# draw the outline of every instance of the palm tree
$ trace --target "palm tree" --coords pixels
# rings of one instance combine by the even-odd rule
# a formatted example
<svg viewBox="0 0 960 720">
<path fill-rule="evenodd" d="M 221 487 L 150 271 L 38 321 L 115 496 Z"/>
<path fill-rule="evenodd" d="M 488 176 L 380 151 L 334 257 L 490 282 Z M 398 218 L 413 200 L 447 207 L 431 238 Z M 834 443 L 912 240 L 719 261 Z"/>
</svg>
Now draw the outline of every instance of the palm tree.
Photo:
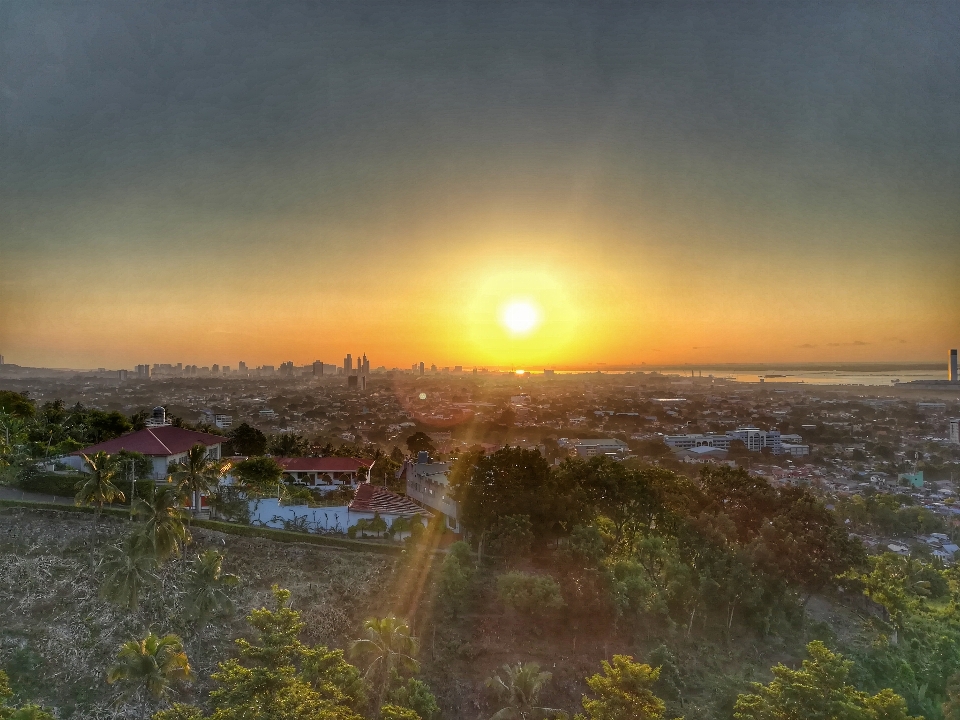
<svg viewBox="0 0 960 720">
<path fill-rule="evenodd" d="M 168 634 L 161 637 L 151 631 L 143 640 L 131 640 L 122 645 L 117 657 L 117 663 L 109 669 L 106 681 L 111 684 L 121 680 L 128 685 L 128 696 L 144 690 L 156 701 L 169 695 L 175 682 L 191 680 L 193 676 L 181 638 L 174 634 Z"/>
<path fill-rule="evenodd" d="M 363 658 L 369 663 L 364 676 L 368 678 L 379 676 L 379 685 L 382 694 L 394 673 L 415 672 L 419 671 L 419 662 L 415 659 L 418 649 L 418 640 L 411 635 L 407 622 L 390 615 L 383 618 L 371 618 L 364 622 L 364 638 L 354 641 L 350 648 L 351 656 Z"/>
<path fill-rule="evenodd" d="M 119 547 L 112 547 L 104 564 L 105 577 L 100 590 L 101 597 L 133 610 L 137 608 L 140 597 L 145 587 L 157 581 L 157 577 L 155 573 L 156 563 L 152 544 L 149 538 L 142 534 L 134 534 L 128 536 Z"/>
<path fill-rule="evenodd" d="M 185 459 L 171 467 L 171 480 L 185 493 L 189 493 L 192 497 L 192 506 L 195 513 L 200 510 L 202 493 L 207 493 L 216 488 L 230 464 L 209 456 L 206 447 L 201 444 L 196 444 L 189 450 Z"/>
<path fill-rule="evenodd" d="M 134 509 L 135 514 L 143 517 L 144 521 L 141 531 L 152 547 L 153 554 L 158 562 L 178 553 L 179 549 L 190 541 L 190 536 L 185 526 L 186 515 L 182 508 L 183 495 L 172 484 L 159 486 L 149 500 L 137 499 Z"/>
<path fill-rule="evenodd" d="M 213 615 L 233 612 L 233 603 L 228 590 L 238 584 L 239 578 L 235 575 L 222 572 L 223 555 L 214 550 L 208 550 L 197 558 L 186 580 L 186 591 L 185 604 L 187 617 L 195 621 L 201 626 Z"/>
<path fill-rule="evenodd" d="M 540 667 L 536 662 L 530 663 L 519 663 L 515 666 L 503 665 L 503 677 L 496 675 L 487 679 L 486 683 L 497 695 L 503 707 L 489 719 L 492 720 L 539 720 L 545 718 L 567 718 L 566 713 L 558 709 L 543 707 L 538 705 L 540 694 L 552 677 L 552 673 L 540 671 Z"/>
<path fill-rule="evenodd" d="M 104 504 L 115 501 L 124 502 L 124 495 L 114 483 L 118 470 L 118 466 L 114 458 L 104 452 L 99 451 L 91 458 L 84 454 L 80 455 L 91 470 L 87 477 L 78 483 L 75 501 L 77 505 L 91 505 L 95 506 L 91 555 L 91 561 L 93 557 L 93 548 L 96 544 L 97 539 L 99 518 Z"/>
</svg>

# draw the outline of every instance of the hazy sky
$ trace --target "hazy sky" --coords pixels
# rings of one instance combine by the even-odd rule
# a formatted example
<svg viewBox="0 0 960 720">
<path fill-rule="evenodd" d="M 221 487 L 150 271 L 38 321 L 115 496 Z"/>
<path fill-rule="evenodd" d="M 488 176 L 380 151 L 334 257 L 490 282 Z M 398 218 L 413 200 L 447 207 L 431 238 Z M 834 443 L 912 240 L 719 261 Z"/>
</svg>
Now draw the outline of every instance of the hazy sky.
<svg viewBox="0 0 960 720">
<path fill-rule="evenodd" d="M 960 5 L 956 2 L 659 3 L 409 2 L 32 2 L 0 3 L 0 353 L 16 364 L 114 368 L 144 362 L 222 363 L 339 362 L 346 352 L 369 354 L 375 366 L 426 363 L 537 366 L 589 363 L 864 360 L 939 360 L 960 343 Z M 509 302 L 529 302 L 540 321 L 527 336 L 512 336 L 499 320 Z"/>
</svg>

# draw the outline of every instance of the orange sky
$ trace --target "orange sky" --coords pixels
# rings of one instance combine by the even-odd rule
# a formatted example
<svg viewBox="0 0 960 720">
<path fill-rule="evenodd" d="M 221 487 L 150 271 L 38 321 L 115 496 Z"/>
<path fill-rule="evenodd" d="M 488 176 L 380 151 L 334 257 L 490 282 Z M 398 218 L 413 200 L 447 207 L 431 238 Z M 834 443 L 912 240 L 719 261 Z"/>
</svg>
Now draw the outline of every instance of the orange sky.
<svg viewBox="0 0 960 720">
<path fill-rule="evenodd" d="M 246 13 L 218 0 L 182 10 L 92 1 L 72 10 L 19 4 L 0 31 L 6 62 L 0 95 L 4 140 L 0 145 L 0 355 L 20 365 L 112 368 L 162 362 L 208 365 L 340 362 L 346 353 L 367 353 L 374 365 L 408 367 L 413 363 L 521 367 L 740 362 L 939 361 L 960 342 L 960 47 L 942 18 L 956 7 L 935 2 L 900 5 L 895 14 L 878 6 L 569 4 L 559 7 L 466 3 L 439 14 L 431 4 L 311 4 Z M 536 306 L 542 322 L 527 336 L 512 335 L 499 320 L 504 304 L 518 299 Z"/>
</svg>

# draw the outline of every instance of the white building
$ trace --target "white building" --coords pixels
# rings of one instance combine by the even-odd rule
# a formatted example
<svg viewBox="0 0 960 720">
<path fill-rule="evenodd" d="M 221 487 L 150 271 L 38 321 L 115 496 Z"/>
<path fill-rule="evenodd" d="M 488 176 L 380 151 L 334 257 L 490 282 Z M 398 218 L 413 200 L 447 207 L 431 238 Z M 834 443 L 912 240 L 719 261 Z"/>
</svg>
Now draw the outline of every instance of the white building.
<svg viewBox="0 0 960 720">
<path fill-rule="evenodd" d="M 687 450 L 699 447 L 716 448 L 724 451 L 729 450 L 731 439 L 728 435 L 722 435 L 711 433 L 706 434 L 696 434 L 670 435 L 664 436 L 664 442 L 667 446 L 677 450 Z"/>
<path fill-rule="evenodd" d="M 624 442 L 618 439 L 578 439 L 573 444 L 573 450 L 579 457 L 588 458 L 598 455 L 619 456 L 626 454 L 629 450 L 629 446 Z"/>
<path fill-rule="evenodd" d="M 733 439 L 740 440 L 744 443 L 748 450 L 758 452 L 769 447 L 773 454 L 778 455 L 782 453 L 782 442 L 780 432 L 777 430 L 764 431 L 754 427 L 748 426 L 725 433 Z"/>
<path fill-rule="evenodd" d="M 732 440 L 741 440 L 749 451 L 758 452 L 766 448 L 770 448 L 771 452 L 776 455 L 782 454 L 783 450 L 781 434 L 778 430 L 763 431 L 757 428 L 748 426 L 729 431 L 722 435 L 712 433 L 700 434 L 669 435 L 664 437 L 665 444 L 676 450 L 685 450 L 698 447 L 711 447 L 729 451 Z M 799 436 L 790 436 L 798 441 L 802 440 Z"/>
<path fill-rule="evenodd" d="M 951 418 L 949 421 L 949 429 L 948 438 L 950 443 L 955 444 L 960 444 L 960 418 Z"/>
<path fill-rule="evenodd" d="M 408 497 L 420 504 L 437 511 L 444 516 L 446 527 L 456 533 L 461 532 L 458 516 L 458 504 L 451 494 L 448 477 L 450 467 L 448 463 L 432 463 L 427 453 L 420 452 L 416 462 L 407 461 L 401 471 L 406 473 L 406 493 Z"/>
</svg>

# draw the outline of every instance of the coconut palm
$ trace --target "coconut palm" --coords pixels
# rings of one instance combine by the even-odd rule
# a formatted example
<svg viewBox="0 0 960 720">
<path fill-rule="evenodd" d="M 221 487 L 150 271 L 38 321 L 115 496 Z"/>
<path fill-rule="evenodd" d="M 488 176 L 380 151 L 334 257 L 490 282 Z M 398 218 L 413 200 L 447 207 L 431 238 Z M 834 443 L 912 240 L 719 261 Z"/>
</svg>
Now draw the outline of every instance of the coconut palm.
<svg viewBox="0 0 960 720">
<path fill-rule="evenodd" d="M 158 579 L 155 573 L 156 560 L 150 539 L 143 534 L 135 533 L 127 537 L 120 546 L 111 548 L 104 563 L 105 577 L 100 589 L 101 597 L 133 610 L 137 608 L 143 590 Z"/>
<path fill-rule="evenodd" d="M 238 584 L 239 578 L 235 575 L 222 572 L 223 555 L 214 550 L 206 550 L 194 563 L 186 579 L 186 592 L 185 599 L 186 616 L 201 626 L 215 615 L 233 612 L 233 602 L 228 590 Z"/>
<path fill-rule="evenodd" d="M 393 673 L 414 672 L 419 671 L 419 662 L 415 659 L 418 649 L 418 640 L 411 635 L 407 622 L 392 615 L 382 618 L 371 618 L 364 622 L 364 638 L 354 641 L 350 648 L 351 656 L 365 660 L 368 664 L 365 674 L 366 679 L 377 678 L 381 693 L 385 691 Z"/>
<path fill-rule="evenodd" d="M 496 694 L 502 706 L 489 720 L 541 720 L 545 718 L 566 718 L 567 714 L 558 709 L 543 707 L 538 705 L 540 694 L 552 677 L 552 673 L 540 671 L 540 667 L 537 663 L 519 663 L 515 666 L 503 665 L 502 678 L 499 674 L 487 679 L 486 683 Z"/>
<path fill-rule="evenodd" d="M 97 539 L 99 518 L 104 504 L 115 501 L 124 502 L 124 495 L 114 483 L 119 468 L 114 458 L 104 452 L 99 451 L 92 458 L 84 454 L 80 455 L 91 471 L 77 485 L 77 492 L 75 499 L 76 505 L 93 505 L 95 509 L 94 513 L 93 532 L 91 551 L 91 560 L 93 556 L 93 548 L 96 544 Z"/>
<path fill-rule="evenodd" d="M 173 484 L 160 485 L 149 500 L 137 499 L 133 512 L 144 520 L 140 531 L 151 546 L 154 557 L 160 562 L 175 554 L 190 541 L 190 536 L 185 526 L 186 515 L 182 508 L 183 496 Z"/>
<path fill-rule="evenodd" d="M 175 683 L 192 679 L 193 675 L 180 637 L 174 634 L 160 636 L 151 631 L 143 640 L 133 639 L 122 645 L 117 656 L 117 663 L 108 670 L 107 683 L 124 682 L 128 687 L 127 692 L 129 696 L 145 690 L 153 699 L 158 700 L 169 695 Z"/>
<path fill-rule="evenodd" d="M 201 506 L 201 494 L 210 492 L 218 486 L 221 479 L 229 466 L 229 464 L 209 456 L 206 447 L 201 444 L 196 444 L 189 450 L 185 459 L 171 466 L 171 479 L 185 494 L 189 493 L 192 498 L 192 505 L 194 512 L 199 511 Z"/>
</svg>

